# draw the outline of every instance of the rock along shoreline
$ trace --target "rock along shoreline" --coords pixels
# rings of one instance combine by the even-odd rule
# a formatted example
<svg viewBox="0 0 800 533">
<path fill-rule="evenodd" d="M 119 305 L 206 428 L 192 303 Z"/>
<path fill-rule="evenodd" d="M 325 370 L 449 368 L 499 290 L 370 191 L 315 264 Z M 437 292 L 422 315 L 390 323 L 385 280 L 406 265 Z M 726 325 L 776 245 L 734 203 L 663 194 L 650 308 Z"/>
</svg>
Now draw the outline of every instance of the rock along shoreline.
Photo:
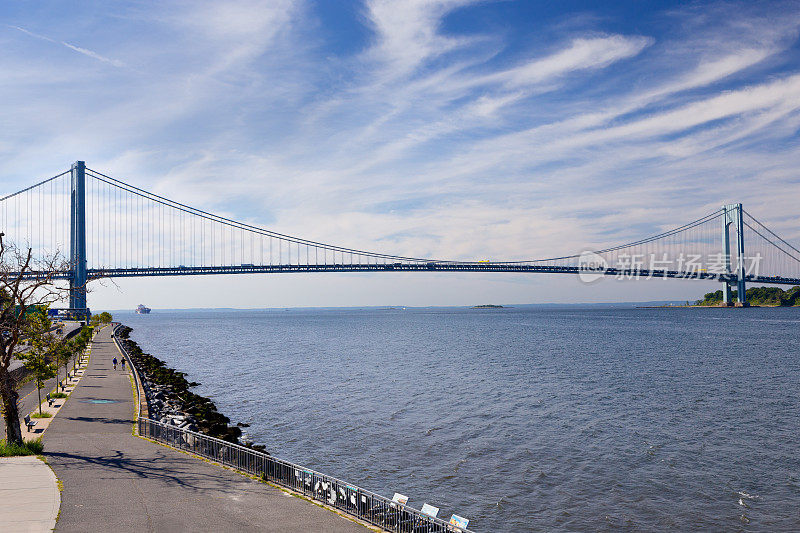
<svg viewBox="0 0 800 533">
<path fill-rule="evenodd" d="M 144 353 L 137 343 L 129 338 L 132 328 L 122 325 L 117 332 L 117 337 L 127 353 L 139 374 L 149 407 L 150 418 L 166 424 L 201 433 L 233 443 L 240 444 L 265 453 L 264 446 L 247 441 L 242 442 L 242 427 L 249 427 L 245 424 L 231 425 L 228 417 L 218 411 L 213 401 L 188 390 L 201 384 L 188 381 L 185 373 L 168 367 L 164 362 L 150 354 Z"/>
</svg>

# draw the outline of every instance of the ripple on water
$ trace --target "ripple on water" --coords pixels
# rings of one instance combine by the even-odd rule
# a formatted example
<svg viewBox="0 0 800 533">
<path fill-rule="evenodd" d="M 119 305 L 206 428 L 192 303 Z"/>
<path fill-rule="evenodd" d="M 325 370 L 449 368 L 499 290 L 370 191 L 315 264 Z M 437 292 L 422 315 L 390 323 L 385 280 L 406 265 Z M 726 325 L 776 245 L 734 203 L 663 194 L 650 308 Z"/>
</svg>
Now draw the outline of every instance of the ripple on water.
<svg viewBox="0 0 800 533">
<path fill-rule="evenodd" d="M 800 416 L 800 362 L 796 350 L 800 309 L 752 309 L 736 315 L 736 336 L 719 331 L 731 322 L 728 310 L 673 310 L 513 308 L 486 314 L 457 309 L 432 309 L 397 312 L 342 310 L 183 312 L 119 317 L 134 328 L 133 337 L 145 348 L 202 384 L 197 393 L 210 396 L 232 421 L 250 423 L 249 434 L 274 454 L 337 476 L 382 494 L 407 493 L 413 506 L 427 502 L 469 518 L 477 531 L 756 530 L 800 530 Z"/>
</svg>

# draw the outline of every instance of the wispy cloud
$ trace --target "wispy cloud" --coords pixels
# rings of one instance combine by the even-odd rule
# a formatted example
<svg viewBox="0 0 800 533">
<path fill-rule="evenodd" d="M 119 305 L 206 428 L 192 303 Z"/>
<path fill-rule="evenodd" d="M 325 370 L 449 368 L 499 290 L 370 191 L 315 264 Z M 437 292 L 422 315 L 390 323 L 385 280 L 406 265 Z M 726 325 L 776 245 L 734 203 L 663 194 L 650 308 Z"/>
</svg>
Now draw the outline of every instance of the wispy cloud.
<svg viewBox="0 0 800 533">
<path fill-rule="evenodd" d="M 117 67 L 123 67 L 126 65 L 121 61 L 103 56 L 91 50 L 74 45 L 64 41 L 60 41 L 38 34 L 17 26 L 10 26 L 13 28 L 35 38 L 56 44 L 62 45 L 70 49 L 83 55 L 111 65 Z"/>
<path fill-rule="evenodd" d="M 86 56 L 111 65 L 117 67 L 121 67 L 125 66 L 123 62 L 115 59 L 108 58 L 90 50 L 76 46 L 63 41 L 60 43 L 68 48 Z"/>
</svg>

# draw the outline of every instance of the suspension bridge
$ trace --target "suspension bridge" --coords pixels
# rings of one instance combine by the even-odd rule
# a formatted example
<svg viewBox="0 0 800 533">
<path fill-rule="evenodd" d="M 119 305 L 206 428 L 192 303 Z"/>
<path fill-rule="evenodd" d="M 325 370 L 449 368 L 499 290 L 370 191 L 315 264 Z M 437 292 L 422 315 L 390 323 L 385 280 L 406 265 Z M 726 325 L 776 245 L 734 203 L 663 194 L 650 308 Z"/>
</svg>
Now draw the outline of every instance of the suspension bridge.
<svg viewBox="0 0 800 533">
<path fill-rule="evenodd" d="M 509 261 L 460 261 L 392 255 L 338 246 L 280 233 L 204 211 L 164 197 L 86 167 L 84 161 L 76 161 L 70 169 L 20 191 L 0 198 L 0 221 L 7 238 L 43 257 L 69 252 L 65 266 L 53 276 L 70 283 L 70 308 L 87 310 L 86 283 L 99 278 L 307 272 L 503 272 L 565 274 L 594 277 L 611 276 L 626 279 L 660 278 L 714 280 L 723 283 L 725 303 L 733 305 L 733 288 L 737 289 L 738 305 L 746 305 L 746 283 L 800 285 L 800 251 L 756 219 L 739 204 L 726 205 L 694 221 L 647 238 L 592 252 L 538 259 Z M 24 275 L 34 278 L 43 274 L 34 270 Z"/>
</svg>

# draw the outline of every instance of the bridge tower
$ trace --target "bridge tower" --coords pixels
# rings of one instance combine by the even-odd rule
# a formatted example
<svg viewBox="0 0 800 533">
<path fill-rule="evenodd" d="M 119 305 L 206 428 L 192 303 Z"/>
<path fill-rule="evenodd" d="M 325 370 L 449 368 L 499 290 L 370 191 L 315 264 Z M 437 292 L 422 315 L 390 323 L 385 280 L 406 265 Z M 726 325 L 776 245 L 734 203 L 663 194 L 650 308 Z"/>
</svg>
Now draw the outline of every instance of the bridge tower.
<svg viewBox="0 0 800 533">
<path fill-rule="evenodd" d="M 737 281 L 737 303 L 742 306 L 747 306 L 746 295 L 744 249 L 744 233 L 743 214 L 742 203 L 738 204 L 729 204 L 722 207 L 723 215 L 722 219 L 723 225 L 723 238 L 726 268 L 726 272 L 729 276 L 736 275 Z M 736 257 L 737 261 L 735 272 L 732 268 L 731 257 L 730 226 L 735 223 L 736 229 L 737 246 Z M 729 306 L 734 305 L 732 295 L 732 282 L 729 278 L 724 281 L 724 303 Z"/>
<path fill-rule="evenodd" d="M 87 310 L 87 271 L 86 242 L 85 161 L 76 161 L 71 168 L 71 222 L 70 245 L 70 262 L 72 271 L 70 281 L 70 308 L 82 310 Z"/>
</svg>

